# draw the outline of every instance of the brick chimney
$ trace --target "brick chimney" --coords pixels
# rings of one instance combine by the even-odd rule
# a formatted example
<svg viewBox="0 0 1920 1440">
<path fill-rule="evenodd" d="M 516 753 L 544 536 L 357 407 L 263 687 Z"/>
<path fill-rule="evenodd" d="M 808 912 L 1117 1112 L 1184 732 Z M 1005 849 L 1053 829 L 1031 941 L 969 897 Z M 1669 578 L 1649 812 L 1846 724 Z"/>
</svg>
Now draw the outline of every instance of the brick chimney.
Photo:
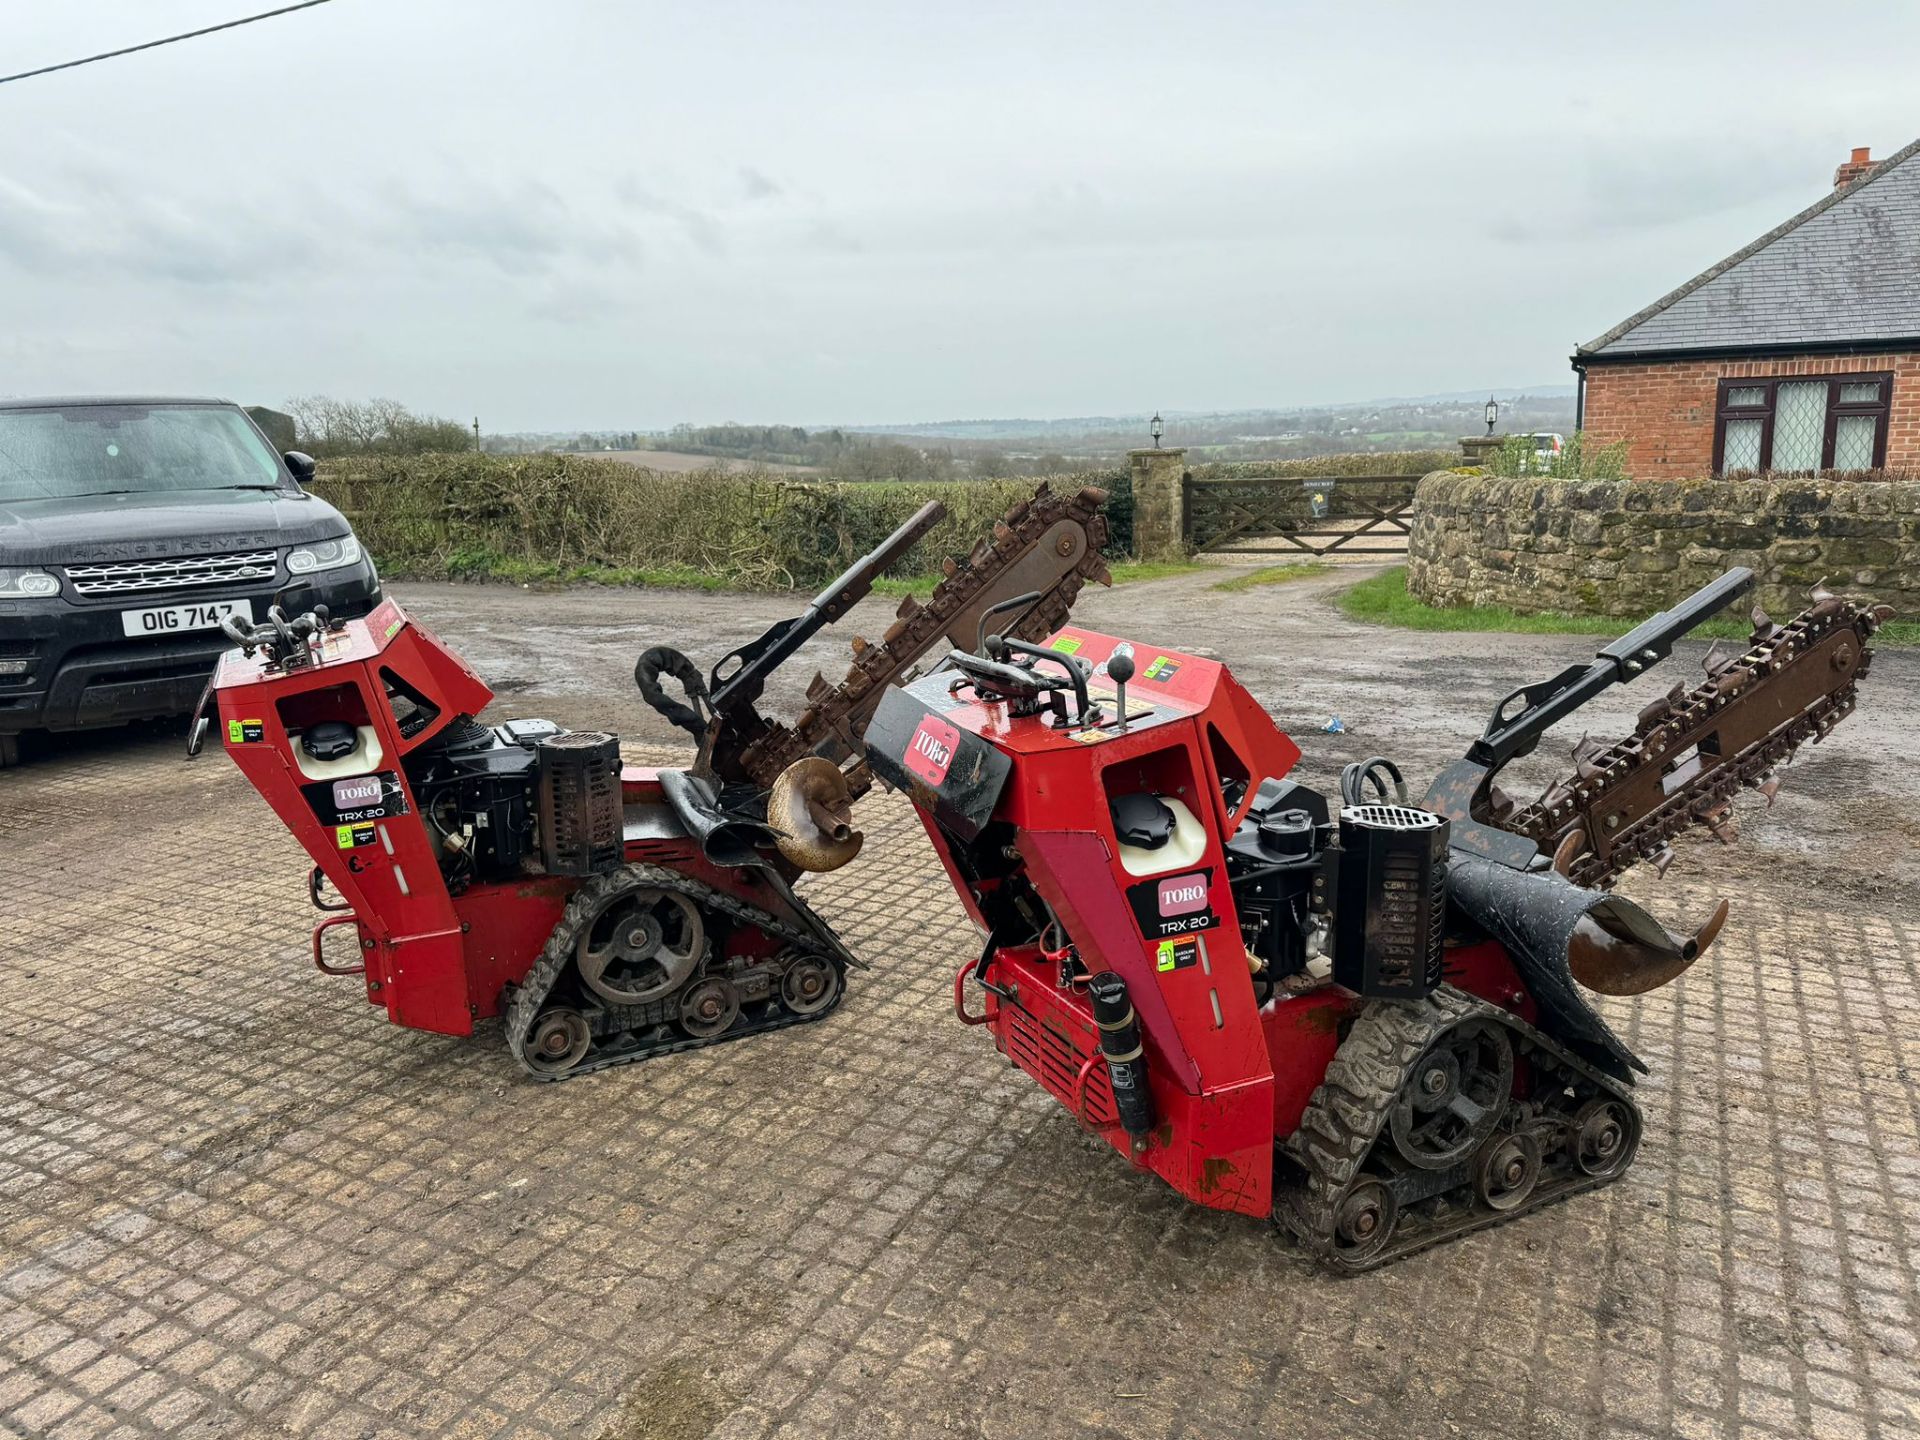
<svg viewBox="0 0 1920 1440">
<path fill-rule="evenodd" d="M 1875 164 L 1870 157 L 1870 147 L 1853 147 L 1849 160 L 1839 165 L 1834 176 L 1834 186 L 1836 190 L 1844 190 L 1861 179 Z"/>
</svg>

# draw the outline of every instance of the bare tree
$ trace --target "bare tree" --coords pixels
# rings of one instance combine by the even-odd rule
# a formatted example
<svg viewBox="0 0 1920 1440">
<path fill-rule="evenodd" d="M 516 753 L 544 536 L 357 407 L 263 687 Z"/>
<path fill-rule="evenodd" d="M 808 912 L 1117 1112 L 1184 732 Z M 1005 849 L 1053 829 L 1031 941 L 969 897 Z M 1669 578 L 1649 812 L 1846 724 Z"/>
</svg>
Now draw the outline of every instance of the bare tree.
<svg viewBox="0 0 1920 1440">
<path fill-rule="evenodd" d="M 397 401 L 381 398 L 362 401 L 344 401 L 325 396 L 307 396 L 290 399 L 284 407 L 295 420 L 297 447 L 319 458 L 356 454 L 411 454 L 469 450 L 473 447 L 473 433 L 462 423 L 447 418 L 415 414 Z"/>
</svg>

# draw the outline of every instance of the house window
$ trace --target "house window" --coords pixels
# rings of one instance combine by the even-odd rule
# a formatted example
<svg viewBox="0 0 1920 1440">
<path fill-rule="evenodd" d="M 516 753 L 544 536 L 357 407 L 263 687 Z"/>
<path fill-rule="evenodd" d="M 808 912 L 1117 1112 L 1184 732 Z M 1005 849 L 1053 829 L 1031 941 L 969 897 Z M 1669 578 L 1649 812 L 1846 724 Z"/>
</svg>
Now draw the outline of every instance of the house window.
<svg viewBox="0 0 1920 1440">
<path fill-rule="evenodd" d="M 1798 472 L 1828 470 L 1849 471 L 1883 467 L 1893 376 L 1884 373 L 1855 375 L 1721 380 L 1718 393 L 1715 447 L 1715 473 L 1725 475 L 1746 471 Z"/>
</svg>

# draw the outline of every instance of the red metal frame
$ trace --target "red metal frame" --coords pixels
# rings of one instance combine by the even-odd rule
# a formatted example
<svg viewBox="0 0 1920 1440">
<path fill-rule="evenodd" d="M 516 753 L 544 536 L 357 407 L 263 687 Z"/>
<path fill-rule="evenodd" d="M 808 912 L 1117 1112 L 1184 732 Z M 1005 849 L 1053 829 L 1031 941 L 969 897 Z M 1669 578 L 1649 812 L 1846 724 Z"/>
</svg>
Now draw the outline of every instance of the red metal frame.
<svg viewBox="0 0 1920 1440">
<path fill-rule="evenodd" d="M 365 962 L 351 965 L 339 965 L 328 962 L 324 957 L 322 946 L 325 933 L 330 929 L 349 924 L 359 924 L 351 912 L 328 917 L 315 924 L 311 934 L 313 960 L 316 968 L 324 974 L 336 976 L 358 975 L 365 974 Z"/>
<path fill-rule="evenodd" d="M 987 964 L 984 1014 L 966 1011 L 965 984 L 977 966 L 971 961 L 954 977 L 955 1011 L 963 1023 L 989 1026 L 997 1047 L 1132 1163 L 1155 1172 L 1198 1205 L 1262 1215 L 1271 1211 L 1275 1143 L 1293 1133 L 1361 1001 L 1336 985 L 1258 1003 L 1226 873 L 1224 846 L 1263 780 L 1287 776 L 1301 751 L 1216 660 L 1136 644 L 1130 707 L 1149 706 L 1123 733 L 1103 731 L 1097 739 L 1052 725 L 1045 716 L 1010 718 L 1006 705 L 973 701 L 942 712 L 943 721 L 987 740 L 1014 762 L 992 819 L 1011 825 L 1022 871 L 1071 937 L 1086 971 L 1120 973 L 1139 1020 L 1156 1123 L 1145 1144 L 1137 1146 L 1118 1121 L 1089 998 L 1082 986 L 1062 982 L 1061 954 L 1029 945 L 997 949 Z M 1207 902 L 1219 923 L 1198 932 L 1193 962 L 1164 968 L 1158 940 L 1145 934 L 1126 893 L 1142 879 L 1126 869 L 1110 815 L 1110 797 L 1143 788 L 1181 800 L 1206 829 L 1205 847 L 1185 872 L 1209 874 Z M 1449 952 L 1448 979 L 1532 1018 L 1532 1004 L 1501 947 L 1490 943 Z M 922 811 L 924 827 L 971 915 L 985 918 L 953 839 Z M 1054 637 L 1053 646 L 1101 667 L 1120 641 L 1071 626 Z M 1111 705 L 1115 690 L 1097 667 L 1094 687 Z"/>
<path fill-rule="evenodd" d="M 455 1035 L 471 1034 L 476 1021 L 501 1013 L 503 990 L 531 970 L 579 880 L 531 873 L 506 882 L 476 883 L 450 894 L 403 762 L 462 715 L 478 715 L 493 698 L 487 686 L 427 629 L 391 601 L 321 640 L 315 664 L 284 672 L 233 650 L 224 656 L 214 676 L 219 728 L 229 753 L 349 906 L 317 924 L 312 935 L 315 964 L 326 974 L 363 974 L 367 998 L 401 1025 Z M 323 822 L 304 788 L 316 782 L 297 747 L 300 730 L 321 720 L 343 720 L 371 731 L 377 752 L 354 772 L 395 776 L 405 800 L 404 812 L 377 819 L 363 843 L 344 845 L 335 828 Z M 670 825 L 637 823 L 666 809 L 656 770 L 628 766 L 622 777 L 629 832 L 625 858 L 668 866 L 797 923 L 784 896 L 754 871 L 714 867 Z M 385 687 L 388 676 L 437 713 L 418 733 L 404 736 Z M 356 925 L 363 964 L 351 968 L 326 963 L 319 946 L 326 930 L 349 923 Z M 739 951 L 774 942 L 743 926 L 728 941 Z"/>
</svg>

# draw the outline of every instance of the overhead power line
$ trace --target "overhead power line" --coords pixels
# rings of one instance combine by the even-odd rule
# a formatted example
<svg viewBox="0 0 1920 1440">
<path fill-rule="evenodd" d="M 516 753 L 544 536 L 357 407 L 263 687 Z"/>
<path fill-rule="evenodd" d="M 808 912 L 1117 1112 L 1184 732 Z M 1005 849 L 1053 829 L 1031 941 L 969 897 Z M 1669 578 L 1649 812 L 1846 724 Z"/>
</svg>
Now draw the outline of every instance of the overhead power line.
<svg viewBox="0 0 1920 1440">
<path fill-rule="evenodd" d="M 0 85 L 73 68 L 212 34 L 327 3 L 330 0 L 299 0 L 299 2 L 268 11 L 215 25 L 73 60 L 0 77 Z"/>
</svg>

